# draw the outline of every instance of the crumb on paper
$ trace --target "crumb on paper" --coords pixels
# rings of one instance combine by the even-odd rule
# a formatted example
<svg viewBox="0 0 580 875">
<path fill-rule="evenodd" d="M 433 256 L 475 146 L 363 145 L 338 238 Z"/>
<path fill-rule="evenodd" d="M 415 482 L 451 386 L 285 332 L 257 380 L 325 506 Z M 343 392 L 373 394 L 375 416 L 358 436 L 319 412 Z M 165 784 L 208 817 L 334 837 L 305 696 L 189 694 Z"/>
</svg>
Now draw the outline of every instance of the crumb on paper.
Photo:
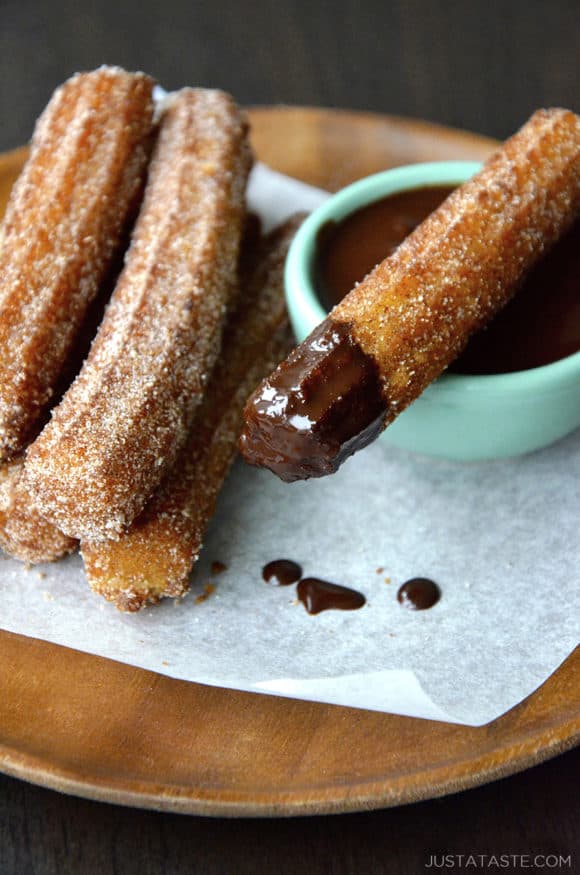
<svg viewBox="0 0 580 875">
<path fill-rule="evenodd" d="M 384 572 L 384 567 L 379 567 L 377 568 L 376 569 L 376 574 L 380 575 L 381 574 Z"/>
<path fill-rule="evenodd" d="M 388 577 L 388 576 L 384 578 L 384 583 L 386 584 L 390 584 L 391 582 L 391 577 Z"/>
<path fill-rule="evenodd" d="M 46 590 L 42 592 L 43 599 L 46 601 L 54 601 L 54 597 L 52 593 Z"/>
<path fill-rule="evenodd" d="M 170 663 L 168 661 L 164 660 L 162 660 L 161 665 L 164 666 L 169 666 Z"/>
<path fill-rule="evenodd" d="M 195 604 L 199 604 L 207 600 L 214 592 L 216 588 L 214 584 L 210 583 L 206 583 L 204 586 L 204 592 L 198 595 L 195 599 Z"/>
<path fill-rule="evenodd" d="M 37 575 L 40 580 L 43 580 L 47 578 L 47 574 L 45 572 L 41 571 L 37 571 Z"/>
</svg>

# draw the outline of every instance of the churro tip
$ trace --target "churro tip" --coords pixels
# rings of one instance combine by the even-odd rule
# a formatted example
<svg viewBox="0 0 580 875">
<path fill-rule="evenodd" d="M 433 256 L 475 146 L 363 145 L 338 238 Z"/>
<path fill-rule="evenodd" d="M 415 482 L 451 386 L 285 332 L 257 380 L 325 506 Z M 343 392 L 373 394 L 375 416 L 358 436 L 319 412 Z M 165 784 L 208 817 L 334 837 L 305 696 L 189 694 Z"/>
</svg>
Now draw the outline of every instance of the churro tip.
<svg viewBox="0 0 580 875">
<path fill-rule="evenodd" d="M 334 472 L 344 460 L 375 438 L 400 413 L 459 355 L 471 335 L 484 326 L 513 296 L 526 273 L 572 224 L 580 209 L 580 118 L 571 111 L 554 108 L 538 111 L 492 155 L 480 171 L 454 192 L 334 307 L 329 315 L 256 391 L 246 406 L 241 451 L 248 462 L 266 467 L 288 482 Z"/>
<path fill-rule="evenodd" d="M 165 111 L 150 165 L 144 198 L 122 272 L 90 352 L 80 372 L 27 456 L 27 469 L 42 512 L 67 533 L 89 541 L 116 538 L 136 518 L 166 473 L 184 441 L 197 404 L 201 402 L 207 377 L 219 353 L 222 328 L 234 287 L 239 244 L 245 211 L 245 186 L 251 158 L 245 127 L 231 97 L 206 89 L 183 89 L 172 96 Z"/>
</svg>

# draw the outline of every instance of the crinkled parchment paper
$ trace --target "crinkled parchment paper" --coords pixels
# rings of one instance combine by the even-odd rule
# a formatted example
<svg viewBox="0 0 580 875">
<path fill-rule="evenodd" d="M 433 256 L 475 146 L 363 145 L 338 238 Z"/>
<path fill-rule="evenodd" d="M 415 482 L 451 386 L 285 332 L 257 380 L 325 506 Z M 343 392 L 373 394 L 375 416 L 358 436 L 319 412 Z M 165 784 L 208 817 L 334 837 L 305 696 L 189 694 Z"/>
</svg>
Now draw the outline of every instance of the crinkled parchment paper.
<svg viewBox="0 0 580 875">
<path fill-rule="evenodd" d="M 473 725 L 485 724 L 514 706 L 546 680 L 577 644 L 580 613 L 579 578 L 580 433 L 530 456 L 504 461 L 462 464 L 426 458 L 376 444 L 352 458 L 334 477 L 286 486 L 268 473 L 236 463 L 226 484 L 200 560 L 192 578 L 192 594 L 176 606 L 171 601 L 136 615 L 122 615 L 88 590 L 78 555 L 53 565 L 27 569 L 10 559 L 0 559 L 0 627 L 186 680 Z M 296 599 L 294 587 L 270 587 L 261 580 L 261 567 L 280 556 L 300 561 L 306 575 L 317 576 L 361 590 L 369 600 L 362 610 L 309 616 Z M 257 166 L 252 180 L 249 199 L 270 226 L 297 209 L 313 209 L 326 195 Z M 429 611 L 406 611 L 396 600 L 397 585 L 414 576 L 430 576 L 442 587 L 442 600 Z M 227 571 L 212 579 L 209 568 L 213 559 L 227 563 Z M 216 591 L 200 604 L 195 599 L 211 579 Z"/>
</svg>

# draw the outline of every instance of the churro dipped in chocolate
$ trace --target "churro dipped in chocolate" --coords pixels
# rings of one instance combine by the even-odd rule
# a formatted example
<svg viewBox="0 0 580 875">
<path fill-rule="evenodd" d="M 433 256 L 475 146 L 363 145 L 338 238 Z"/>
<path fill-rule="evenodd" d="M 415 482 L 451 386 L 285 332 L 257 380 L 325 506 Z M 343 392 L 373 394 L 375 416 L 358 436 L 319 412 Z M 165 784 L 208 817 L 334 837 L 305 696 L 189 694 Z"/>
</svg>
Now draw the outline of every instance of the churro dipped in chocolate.
<svg viewBox="0 0 580 875">
<path fill-rule="evenodd" d="M 36 125 L 29 158 L 11 194 L 0 235 L 0 462 L 19 454 L 40 429 L 49 404 L 53 403 L 72 347 L 87 310 L 120 251 L 141 199 L 153 128 L 152 79 L 142 73 L 130 74 L 118 68 L 104 67 L 93 72 L 76 75 L 57 90 Z"/>
<path fill-rule="evenodd" d="M 38 513 L 32 501 L 24 475 L 24 461 L 22 456 L 0 466 L 0 547 L 7 555 L 29 564 L 51 562 L 61 558 L 74 550 L 77 545 L 77 541 L 65 535 Z"/>
<path fill-rule="evenodd" d="M 244 260 L 256 265 L 247 279 L 242 278 L 238 307 L 231 314 L 224 337 L 223 351 L 208 386 L 205 398 L 197 413 L 186 444 L 167 477 L 139 517 L 120 539 L 96 544 L 82 541 L 82 551 L 87 577 L 92 588 L 122 610 L 135 611 L 166 596 L 182 596 L 189 588 L 188 577 L 200 551 L 207 526 L 213 514 L 217 497 L 236 452 L 244 402 L 257 382 L 288 352 L 291 342 L 283 294 L 283 267 L 288 246 L 301 218 L 297 217 L 268 236 L 255 254 Z"/>
<path fill-rule="evenodd" d="M 260 385 L 246 406 L 244 430 L 239 444 L 244 458 L 250 463 L 267 467 L 287 482 L 335 472 L 345 459 L 370 442 L 434 380 L 462 350 L 470 335 L 485 324 L 513 295 L 526 273 L 572 223 L 580 211 L 580 117 L 564 109 L 540 110 L 487 162 L 481 172 L 459 188 L 332 310 L 328 318 Z"/>
<path fill-rule="evenodd" d="M 240 236 L 245 213 L 244 191 L 251 161 L 246 122 L 229 96 L 219 91 L 186 88 L 169 98 L 163 113 L 144 198 L 124 267 L 96 338 L 82 370 L 27 455 L 26 471 L 40 511 L 65 533 L 92 541 L 116 536 L 133 521 L 172 464 L 187 435 L 188 429 L 219 350 L 225 312 L 235 287 Z"/>
</svg>

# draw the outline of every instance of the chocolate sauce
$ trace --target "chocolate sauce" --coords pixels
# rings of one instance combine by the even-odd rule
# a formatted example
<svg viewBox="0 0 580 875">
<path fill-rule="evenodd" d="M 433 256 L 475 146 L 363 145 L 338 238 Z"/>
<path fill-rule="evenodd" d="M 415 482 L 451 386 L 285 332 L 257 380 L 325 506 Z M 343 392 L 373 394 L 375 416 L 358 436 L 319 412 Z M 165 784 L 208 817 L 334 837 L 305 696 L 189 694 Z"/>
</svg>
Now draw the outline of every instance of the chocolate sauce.
<svg viewBox="0 0 580 875">
<path fill-rule="evenodd" d="M 244 413 L 245 424 L 240 440 L 240 451 L 247 462 L 268 468 L 287 482 L 334 473 L 345 459 L 374 440 L 382 429 L 387 403 L 383 396 L 377 365 L 372 358 L 365 354 L 350 334 L 348 326 L 328 318 L 322 322 L 258 388 L 248 401 Z"/>
<path fill-rule="evenodd" d="M 506 306 L 487 326 L 472 337 L 463 352 L 448 369 L 455 373 L 472 374 L 508 373 L 546 365 L 572 354 L 580 350 L 580 221 L 577 221 L 567 234 L 544 256 L 528 275 L 519 291 Z"/>
<path fill-rule="evenodd" d="M 285 586 L 293 584 L 300 580 L 302 574 L 302 570 L 301 566 L 292 560 L 282 559 L 270 561 L 262 568 L 262 578 L 268 583 L 277 586 Z"/>
<path fill-rule="evenodd" d="M 366 602 L 365 596 L 359 592 L 339 585 L 315 578 L 304 578 L 299 583 L 297 589 L 298 598 L 304 605 L 308 613 L 313 615 L 330 609 L 341 610 L 355 610 L 361 608 Z"/>
<path fill-rule="evenodd" d="M 216 560 L 211 563 L 211 574 L 215 576 L 216 575 L 223 573 L 227 570 L 227 565 L 219 560 Z"/>
<path fill-rule="evenodd" d="M 411 610 L 424 610 L 430 608 L 440 600 L 441 592 L 437 584 L 432 580 L 425 578 L 413 578 L 401 585 L 397 593 L 397 599 L 403 606 Z"/>
<path fill-rule="evenodd" d="M 487 326 L 472 337 L 463 352 L 448 369 L 453 372 L 467 374 L 485 374 L 506 373 L 541 366 L 560 359 L 580 350 L 580 220 L 530 272 L 516 295 Z M 391 254 L 412 230 L 447 197 L 453 189 L 449 187 L 428 187 L 398 194 L 382 199 L 357 211 L 338 224 L 330 223 L 320 231 L 318 244 L 319 250 L 314 279 L 322 303 L 330 310 L 378 263 Z"/>
<path fill-rule="evenodd" d="M 453 187 L 426 187 L 394 195 L 379 200 L 356 211 L 339 223 L 330 222 L 320 230 L 318 238 L 318 256 L 315 268 L 315 282 L 322 304 L 329 310 L 343 299 L 347 293 L 377 265 L 394 252 L 404 239 L 434 210 L 441 204 L 452 191 Z"/>
</svg>

